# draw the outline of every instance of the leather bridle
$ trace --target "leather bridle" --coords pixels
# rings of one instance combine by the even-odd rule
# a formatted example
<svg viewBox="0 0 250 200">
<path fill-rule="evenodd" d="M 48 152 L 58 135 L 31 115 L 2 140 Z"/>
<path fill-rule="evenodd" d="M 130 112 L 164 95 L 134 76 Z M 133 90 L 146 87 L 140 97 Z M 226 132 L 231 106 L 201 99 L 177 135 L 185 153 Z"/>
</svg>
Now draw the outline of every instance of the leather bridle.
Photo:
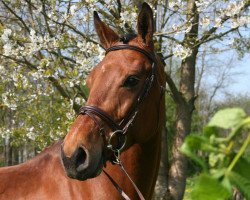
<svg viewBox="0 0 250 200">
<path fill-rule="evenodd" d="M 152 66 L 151 70 L 144 83 L 143 87 L 139 93 L 136 101 L 131 109 L 128 113 L 120 122 L 116 122 L 111 116 L 101 109 L 96 106 L 92 105 L 88 105 L 80 107 L 79 115 L 88 115 L 99 127 L 99 131 L 100 135 L 105 137 L 105 133 L 104 129 L 97 120 L 96 116 L 100 118 L 104 122 L 105 122 L 112 131 L 112 132 L 107 140 L 107 148 L 114 152 L 115 160 L 111 160 L 112 163 L 118 164 L 130 180 L 138 194 L 141 200 L 145 199 L 139 190 L 126 171 L 120 160 L 120 152 L 125 145 L 126 141 L 126 136 L 128 132 L 129 127 L 131 126 L 135 119 L 138 113 L 139 107 L 146 97 L 147 97 L 155 79 L 156 73 L 157 62 L 154 54 L 147 51 L 139 47 L 126 44 L 122 45 L 118 45 L 110 47 L 106 51 L 106 55 L 112 51 L 123 50 L 125 49 L 139 52 L 148 58 L 152 62 Z M 104 171 L 104 172 L 114 185 L 120 193 L 124 199 L 130 200 L 129 198 L 122 190 L 114 180 Z M 115 137 L 117 142 L 116 146 L 111 142 Z M 163 88 L 162 86 L 161 86 L 161 93 Z"/>
<path fill-rule="evenodd" d="M 118 123 L 112 119 L 112 117 L 101 109 L 96 106 L 92 105 L 88 105 L 80 107 L 79 116 L 80 114 L 85 115 L 87 115 L 92 118 L 96 123 L 97 121 L 94 116 L 98 116 L 102 121 L 104 121 L 113 132 L 109 136 L 113 138 L 110 138 L 107 140 L 110 141 L 114 138 L 112 137 L 118 137 L 121 144 L 118 144 L 117 147 L 112 146 L 112 144 L 108 142 L 108 148 L 112 150 L 113 151 L 120 151 L 121 149 L 124 145 L 125 141 L 125 137 L 127 133 L 130 126 L 131 126 L 135 119 L 138 112 L 139 106 L 144 100 L 148 95 L 153 83 L 155 79 L 156 69 L 156 60 L 155 55 L 139 47 L 126 44 L 121 45 L 113 46 L 106 50 L 106 55 L 110 52 L 120 50 L 127 49 L 139 52 L 146 56 L 152 63 L 152 67 L 150 72 L 147 78 L 146 79 L 142 89 L 139 93 L 137 99 L 132 108 L 124 118 Z M 104 129 L 102 127 L 98 127 L 100 128 L 100 134 L 103 135 L 104 133 L 103 134 Z M 99 124 L 98 122 L 98 126 L 100 126 Z"/>
</svg>

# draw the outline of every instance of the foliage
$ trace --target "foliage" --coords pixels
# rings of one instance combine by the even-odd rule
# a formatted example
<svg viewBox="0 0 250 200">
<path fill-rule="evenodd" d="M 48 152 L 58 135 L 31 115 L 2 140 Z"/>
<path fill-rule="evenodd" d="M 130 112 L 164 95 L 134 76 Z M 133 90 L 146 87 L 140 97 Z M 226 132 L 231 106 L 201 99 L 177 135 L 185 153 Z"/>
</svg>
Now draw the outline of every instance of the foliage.
<svg viewBox="0 0 250 200">
<path fill-rule="evenodd" d="M 227 200 L 232 194 L 233 187 L 235 187 L 243 194 L 246 199 L 250 199 L 250 156 L 249 152 L 250 136 L 250 116 L 247 116 L 243 110 L 239 108 L 229 108 L 218 111 L 204 128 L 202 134 L 192 134 L 187 137 L 181 149 L 182 152 L 197 163 L 202 167 L 202 173 L 197 176 L 194 181 L 194 186 L 191 192 L 191 198 L 195 200 Z"/>
</svg>

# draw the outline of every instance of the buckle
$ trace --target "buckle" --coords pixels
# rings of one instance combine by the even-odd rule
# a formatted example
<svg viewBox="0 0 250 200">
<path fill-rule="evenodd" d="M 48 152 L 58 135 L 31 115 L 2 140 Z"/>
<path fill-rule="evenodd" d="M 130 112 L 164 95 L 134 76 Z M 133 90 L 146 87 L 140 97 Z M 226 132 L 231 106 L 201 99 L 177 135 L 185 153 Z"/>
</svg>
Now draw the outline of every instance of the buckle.
<svg viewBox="0 0 250 200">
<path fill-rule="evenodd" d="M 120 152 L 124 147 L 126 143 L 126 135 L 123 134 L 123 130 L 117 130 L 115 131 L 111 134 L 111 135 L 108 140 L 107 148 L 113 151 L 114 152 Z"/>
</svg>

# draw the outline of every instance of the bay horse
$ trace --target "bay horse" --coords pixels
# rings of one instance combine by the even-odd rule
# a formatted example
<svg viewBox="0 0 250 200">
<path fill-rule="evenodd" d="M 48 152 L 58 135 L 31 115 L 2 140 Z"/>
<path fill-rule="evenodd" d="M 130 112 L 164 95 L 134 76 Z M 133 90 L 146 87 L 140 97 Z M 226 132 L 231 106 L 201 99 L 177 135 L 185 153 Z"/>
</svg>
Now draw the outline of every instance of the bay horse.
<svg viewBox="0 0 250 200">
<path fill-rule="evenodd" d="M 138 34 L 125 36 L 121 38 L 99 18 L 98 14 L 94 11 L 94 24 L 102 46 L 106 49 L 106 56 L 92 71 L 87 80 L 87 84 L 90 90 L 89 98 L 80 111 L 63 141 L 57 142 L 32 159 L 20 165 L 9 167 L 0 168 L 0 199 L 81 199 L 88 200 L 151 199 L 156 181 L 160 159 L 161 129 L 164 124 L 165 101 L 163 93 L 165 82 L 164 68 L 160 58 L 154 53 L 153 40 L 154 26 L 152 9 L 144 2 L 138 16 L 137 27 Z"/>
</svg>

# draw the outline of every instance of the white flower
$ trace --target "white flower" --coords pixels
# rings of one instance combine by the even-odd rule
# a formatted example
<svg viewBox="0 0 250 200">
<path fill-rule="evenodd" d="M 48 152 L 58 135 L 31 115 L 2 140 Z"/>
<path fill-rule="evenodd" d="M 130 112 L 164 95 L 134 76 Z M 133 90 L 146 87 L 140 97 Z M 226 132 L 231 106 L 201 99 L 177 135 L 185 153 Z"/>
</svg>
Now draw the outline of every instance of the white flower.
<svg viewBox="0 0 250 200">
<path fill-rule="evenodd" d="M 132 11 L 128 12 L 130 11 L 125 11 L 121 13 L 121 18 L 120 18 L 122 22 L 121 26 L 122 25 L 123 27 L 126 23 L 132 26 L 134 26 L 134 25 L 136 21 L 137 13 Z"/>
<path fill-rule="evenodd" d="M 69 83 L 69 87 L 72 87 L 70 88 L 74 87 L 74 84 L 71 80 Z"/>
<path fill-rule="evenodd" d="M 19 77 L 17 73 L 13 73 L 12 78 L 14 82 L 14 85 L 17 86 L 18 86 L 18 83 Z"/>
<path fill-rule="evenodd" d="M 198 12 L 201 12 L 205 10 L 214 0 L 196 0 L 195 3 L 197 7 Z"/>
<path fill-rule="evenodd" d="M 22 86 L 24 89 L 27 88 L 28 84 L 28 79 L 24 76 L 20 77 L 22 78 Z"/>
<path fill-rule="evenodd" d="M 74 15 L 77 9 L 77 6 L 75 4 L 71 6 L 70 9 L 70 14 L 73 15 Z"/>
<path fill-rule="evenodd" d="M 85 47 L 86 44 L 81 41 L 82 42 L 78 41 L 77 44 L 77 48 L 78 46 L 79 50 L 83 52 L 84 50 L 85 52 L 85 49 L 86 45 Z"/>
<path fill-rule="evenodd" d="M 243 26 L 250 23 L 250 16 L 240 16 L 242 17 L 232 19 L 232 23 L 231 26 L 232 28 L 236 28 L 240 26 Z"/>
<path fill-rule="evenodd" d="M 187 57 L 191 55 L 192 51 L 191 49 L 183 47 L 183 46 L 179 44 L 177 45 L 173 48 L 173 54 L 177 57 L 181 58 L 183 60 Z"/>
<path fill-rule="evenodd" d="M 182 4 L 181 0 L 173 0 L 169 2 L 169 8 L 175 10 L 173 11 L 177 11 L 182 5 Z"/>
<path fill-rule="evenodd" d="M 4 54 L 4 55 L 8 56 L 12 54 L 13 53 L 12 50 L 12 44 L 11 43 L 7 43 L 3 46 Z"/>
<path fill-rule="evenodd" d="M 222 19 L 219 18 L 215 19 L 215 22 L 214 27 L 218 28 L 221 27 L 222 23 L 221 24 L 221 20 Z"/>
<path fill-rule="evenodd" d="M 125 11 L 121 13 L 121 19 L 124 23 L 125 22 L 129 20 L 130 16 L 128 11 Z"/>
<path fill-rule="evenodd" d="M 4 29 L 3 33 L 1 37 L 1 38 L 3 41 L 5 43 L 9 41 L 9 36 L 11 35 L 12 31 L 13 30 L 6 28 L 8 29 Z"/>
<path fill-rule="evenodd" d="M 8 105 L 8 95 L 7 97 L 8 93 L 2 93 L 2 100 L 5 105 Z"/>
<path fill-rule="evenodd" d="M 71 112 L 67 112 L 66 115 L 66 117 L 70 120 L 71 120 L 75 117 L 74 116 Z"/>
<path fill-rule="evenodd" d="M 36 135 L 34 131 L 34 127 L 33 126 L 31 127 L 26 129 L 28 133 L 27 132 L 27 136 L 30 140 L 34 141 L 36 139 Z"/>
<path fill-rule="evenodd" d="M 238 21 L 236 20 L 238 19 L 233 19 L 231 24 L 231 28 L 237 28 L 239 25 Z"/>
<path fill-rule="evenodd" d="M 30 32 L 30 39 L 32 42 L 36 42 L 36 34 L 35 30 L 31 29 Z"/>
<path fill-rule="evenodd" d="M 17 107 L 16 103 L 11 103 L 11 105 L 10 103 L 8 107 L 12 110 L 16 110 L 17 108 Z"/>
<path fill-rule="evenodd" d="M 98 58 L 100 61 L 105 57 L 105 53 L 106 53 L 104 49 L 100 46 L 98 44 L 98 49 L 99 55 L 98 53 Z"/>
<path fill-rule="evenodd" d="M 0 75 L 4 75 L 6 72 L 5 67 L 2 65 L 0 65 Z"/>
<path fill-rule="evenodd" d="M 188 33 L 192 28 L 192 23 L 188 23 L 187 22 L 186 27 L 185 33 Z"/>
<path fill-rule="evenodd" d="M 77 97 L 76 96 L 75 101 L 79 106 L 81 103 L 81 98 Z"/>
<path fill-rule="evenodd" d="M 210 18 L 208 17 L 203 17 L 201 20 L 200 25 L 201 23 L 202 27 L 207 27 L 210 23 Z"/>
<path fill-rule="evenodd" d="M 237 1 L 230 3 L 226 9 L 221 10 L 225 15 L 229 17 L 237 15 L 241 12 L 241 8 L 242 9 L 244 5 L 244 1 Z"/>
</svg>

